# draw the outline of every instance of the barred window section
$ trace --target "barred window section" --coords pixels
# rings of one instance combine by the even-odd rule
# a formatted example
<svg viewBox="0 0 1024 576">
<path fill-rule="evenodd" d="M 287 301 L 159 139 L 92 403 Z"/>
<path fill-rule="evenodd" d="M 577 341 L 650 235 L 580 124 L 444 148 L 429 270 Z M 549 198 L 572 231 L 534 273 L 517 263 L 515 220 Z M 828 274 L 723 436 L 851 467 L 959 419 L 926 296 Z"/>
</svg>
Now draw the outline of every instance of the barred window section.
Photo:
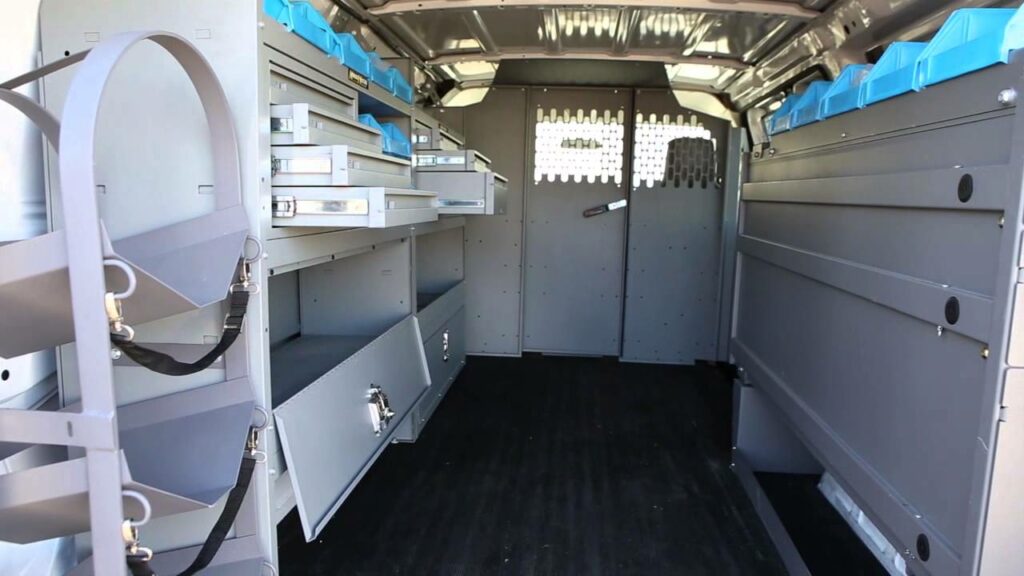
<svg viewBox="0 0 1024 576">
<path fill-rule="evenodd" d="M 653 114 L 646 116 L 638 112 L 634 126 L 634 152 L 632 182 L 633 188 L 645 187 L 650 188 L 656 184 L 665 181 L 666 161 L 668 155 L 670 142 L 680 138 L 691 138 L 711 141 L 713 150 L 718 147 L 710 132 L 700 123 L 694 114 L 687 119 L 682 113 L 673 117 L 667 114 L 660 116 Z"/>
<path fill-rule="evenodd" d="M 623 178 L 624 126 L 624 111 L 616 112 L 578 109 L 574 111 L 538 108 L 535 132 L 534 159 L 534 182 L 538 183 L 544 181 L 553 182 L 596 183 L 594 182 L 622 184 Z"/>
</svg>

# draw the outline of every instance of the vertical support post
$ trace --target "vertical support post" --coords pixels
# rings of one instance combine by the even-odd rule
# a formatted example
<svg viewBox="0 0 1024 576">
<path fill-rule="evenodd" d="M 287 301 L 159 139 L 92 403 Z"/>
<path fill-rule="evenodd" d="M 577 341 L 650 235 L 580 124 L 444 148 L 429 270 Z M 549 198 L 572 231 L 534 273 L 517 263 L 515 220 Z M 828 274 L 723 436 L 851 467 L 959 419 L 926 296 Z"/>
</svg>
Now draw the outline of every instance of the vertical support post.
<svg viewBox="0 0 1024 576">
<path fill-rule="evenodd" d="M 739 214 L 742 185 L 746 172 L 746 155 L 748 150 L 746 129 L 733 127 L 729 130 L 726 159 L 726 171 L 724 183 L 723 215 L 722 228 L 718 328 L 717 361 L 729 362 L 729 346 L 731 334 L 736 263 L 736 242 L 739 226 Z"/>
</svg>

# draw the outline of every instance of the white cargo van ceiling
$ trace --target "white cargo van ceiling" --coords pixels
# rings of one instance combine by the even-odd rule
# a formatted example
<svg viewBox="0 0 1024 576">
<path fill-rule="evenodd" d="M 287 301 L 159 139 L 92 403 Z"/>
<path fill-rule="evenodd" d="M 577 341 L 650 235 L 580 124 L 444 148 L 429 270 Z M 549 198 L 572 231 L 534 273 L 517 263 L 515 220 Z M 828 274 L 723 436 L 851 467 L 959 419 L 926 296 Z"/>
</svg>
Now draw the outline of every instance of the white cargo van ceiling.
<svg viewBox="0 0 1024 576">
<path fill-rule="evenodd" d="M 739 111 L 758 105 L 816 67 L 834 76 L 844 64 L 862 61 L 866 51 L 885 42 L 928 34 L 936 29 L 950 11 L 959 7 L 992 5 L 1000 3 L 986 0 L 656 0 L 634 1 L 591 0 L 333 0 L 386 40 L 443 79 L 448 78 L 461 87 L 488 85 L 502 60 L 551 58 L 650 61 L 666 63 L 666 73 L 673 89 L 717 93 Z"/>
</svg>

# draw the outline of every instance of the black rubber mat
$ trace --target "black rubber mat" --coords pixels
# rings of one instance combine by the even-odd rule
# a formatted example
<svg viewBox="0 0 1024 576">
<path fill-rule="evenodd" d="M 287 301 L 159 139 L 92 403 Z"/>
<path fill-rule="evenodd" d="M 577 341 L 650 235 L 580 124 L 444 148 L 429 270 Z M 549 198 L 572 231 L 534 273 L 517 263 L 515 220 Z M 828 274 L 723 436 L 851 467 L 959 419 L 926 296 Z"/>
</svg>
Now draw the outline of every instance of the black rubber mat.
<svg viewBox="0 0 1024 576">
<path fill-rule="evenodd" d="M 615 360 L 528 356 L 521 359 L 472 358 L 416 444 L 389 446 L 316 541 L 306 545 L 294 511 L 278 528 L 282 574 L 289 575 L 606 575 L 782 575 L 785 571 L 735 475 L 729 470 L 730 387 L 710 369 L 622 364 Z"/>
</svg>

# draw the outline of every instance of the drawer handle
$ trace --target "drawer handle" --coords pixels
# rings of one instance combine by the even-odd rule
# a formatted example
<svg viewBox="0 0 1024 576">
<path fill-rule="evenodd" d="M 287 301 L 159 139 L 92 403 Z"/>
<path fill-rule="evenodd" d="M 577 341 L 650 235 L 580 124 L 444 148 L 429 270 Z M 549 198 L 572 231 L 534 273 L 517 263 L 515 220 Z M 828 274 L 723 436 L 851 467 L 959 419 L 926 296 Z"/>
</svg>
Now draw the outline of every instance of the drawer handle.
<svg viewBox="0 0 1024 576">
<path fill-rule="evenodd" d="M 379 386 L 371 385 L 368 405 L 370 413 L 371 421 L 375 435 L 379 436 L 383 430 L 387 428 L 395 414 L 391 407 L 387 396 Z"/>
<path fill-rule="evenodd" d="M 443 362 L 448 362 L 450 358 L 450 344 L 449 331 L 445 330 L 442 335 Z"/>
</svg>

